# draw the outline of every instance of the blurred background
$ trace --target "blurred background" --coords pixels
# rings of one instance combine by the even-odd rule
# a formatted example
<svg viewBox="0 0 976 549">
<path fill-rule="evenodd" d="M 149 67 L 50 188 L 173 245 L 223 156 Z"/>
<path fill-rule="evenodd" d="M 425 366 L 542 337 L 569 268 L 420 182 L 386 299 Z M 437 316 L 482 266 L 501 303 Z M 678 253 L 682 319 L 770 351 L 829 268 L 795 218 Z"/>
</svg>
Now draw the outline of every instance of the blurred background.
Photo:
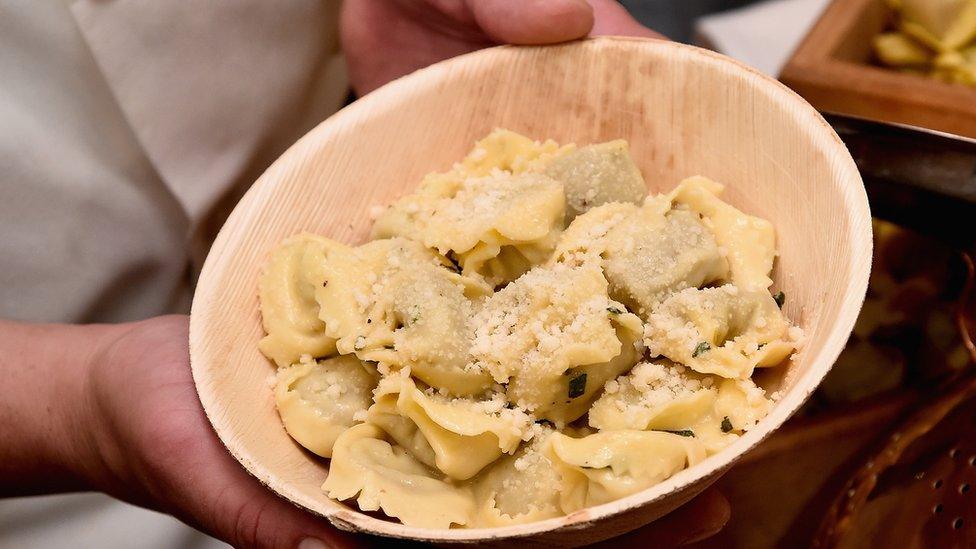
<svg viewBox="0 0 976 549">
<path fill-rule="evenodd" d="M 695 23 L 701 17 L 709 14 L 733 9 L 757 3 L 757 0 L 622 0 L 621 3 L 641 22 L 674 40 L 692 44 L 695 33 Z"/>
</svg>

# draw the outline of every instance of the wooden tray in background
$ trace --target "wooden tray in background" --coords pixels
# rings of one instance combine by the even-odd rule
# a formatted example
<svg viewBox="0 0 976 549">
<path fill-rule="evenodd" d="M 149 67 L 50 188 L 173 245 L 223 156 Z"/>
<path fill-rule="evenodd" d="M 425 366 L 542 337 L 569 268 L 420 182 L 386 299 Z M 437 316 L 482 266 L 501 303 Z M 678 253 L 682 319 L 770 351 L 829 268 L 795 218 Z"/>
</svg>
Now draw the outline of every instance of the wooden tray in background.
<svg viewBox="0 0 976 549">
<path fill-rule="evenodd" d="M 976 138 L 976 88 L 942 82 L 931 78 L 903 73 L 873 65 L 872 39 L 889 23 L 890 13 L 883 0 L 834 0 L 802 42 L 781 72 L 780 79 L 819 109 L 879 120 L 909 124 Z"/>
</svg>

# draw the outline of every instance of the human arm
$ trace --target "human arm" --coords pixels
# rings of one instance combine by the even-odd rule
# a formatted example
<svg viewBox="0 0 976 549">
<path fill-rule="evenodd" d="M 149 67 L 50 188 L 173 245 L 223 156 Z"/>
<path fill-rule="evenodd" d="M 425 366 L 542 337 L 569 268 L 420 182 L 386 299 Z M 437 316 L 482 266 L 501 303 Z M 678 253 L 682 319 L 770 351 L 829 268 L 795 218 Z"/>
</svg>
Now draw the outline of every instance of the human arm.
<svg viewBox="0 0 976 549">
<path fill-rule="evenodd" d="M 166 316 L 130 324 L 77 326 L 52 324 L 36 325 L 0 321 L 0 423 L 3 433 L 0 449 L 0 497 L 85 490 L 100 490 L 125 501 L 174 515 L 185 522 L 238 547 L 296 547 L 305 538 L 315 538 L 333 546 L 354 546 L 357 540 L 332 528 L 326 521 L 287 503 L 246 473 L 221 444 L 211 428 L 196 395 L 189 366 L 187 316 Z M 699 497 L 665 518 L 613 542 L 668 547 L 711 536 L 729 519 L 729 504 L 714 490 Z"/>
<path fill-rule="evenodd" d="M 204 414 L 194 388 L 188 362 L 187 316 L 167 316 L 130 324 L 77 326 L 52 324 L 40 325 L 0 321 L 0 425 L 3 431 L 0 447 L 0 497 L 85 490 L 102 491 L 129 502 L 170 514 L 237 547 L 296 547 L 304 538 L 316 538 L 332 546 L 351 546 L 352 538 L 332 528 L 328 522 L 296 508 L 251 478 L 219 442 Z"/>
</svg>

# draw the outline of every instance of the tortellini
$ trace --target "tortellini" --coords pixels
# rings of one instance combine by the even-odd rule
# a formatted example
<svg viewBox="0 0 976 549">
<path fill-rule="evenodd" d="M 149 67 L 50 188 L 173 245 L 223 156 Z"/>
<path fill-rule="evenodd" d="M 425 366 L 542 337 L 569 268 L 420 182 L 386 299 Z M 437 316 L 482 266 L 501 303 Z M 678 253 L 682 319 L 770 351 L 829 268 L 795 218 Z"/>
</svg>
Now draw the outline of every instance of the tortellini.
<svg viewBox="0 0 976 549">
<path fill-rule="evenodd" d="M 585 391 L 591 375 L 605 380 L 630 367 L 637 360 L 633 349 L 639 339 L 630 334 L 639 333 L 641 321 L 607 296 L 607 282 L 598 266 L 591 265 L 574 266 L 558 265 L 533 270 L 490 297 L 475 319 L 477 330 L 472 351 L 480 368 L 489 371 L 497 382 L 507 384 L 507 397 L 511 403 L 546 418 L 548 410 L 557 409 L 568 416 L 554 418 L 562 422 L 570 421 L 585 413 L 586 405 L 570 407 L 560 406 L 580 397 L 586 403 L 594 391 Z M 618 337 L 618 331 L 623 334 L 625 341 Z M 623 360 L 614 362 L 619 355 Z"/>
<path fill-rule="evenodd" d="M 663 302 L 649 317 L 645 329 L 645 344 L 652 355 L 660 355 L 685 365 L 697 372 L 731 378 L 749 378 L 756 366 L 772 366 L 778 364 L 793 351 L 794 344 L 789 335 L 790 326 L 774 299 L 767 291 L 744 291 L 731 283 L 715 288 L 689 289 L 676 293 Z"/>
<path fill-rule="evenodd" d="M 602 430 L 634 429 L 639 430 L 684 430 L 694 424 L 714 406 L 718 391 L 712 378 L 699 375 L 669 361 L 639 363 L 628 374 L 608 383 L 602 395 L 593 405 L 589 414 L 589 425 Z"/>
<path fill-rule="evenodd" d="M 381 510 L 388 515 L 399 519 L 405 524 L 433 528 L 449 528 L 452 524 L 465 525 L 474 511 L 474 500 L 469 488 L 455 485 L 443 479 L 398 447 L 390 444 L 381 429 L 369 424 L 362 424 L 351 428 L 343 433 L 336 442 L 328 476 L 322 488 L 330 497 L 340 500 L 355 498 L 360 509 L 368 511 Z"/>
<path fill-rule="evenodd" d="M 536 141 L 507 130 L 495 130 L 449 171 L 428 174 L 415 192 L 403 197 L 377 217 L 371 241 L 356 247 L 306 233 L 286 240 L 273 252 L 258 285 L 264 330 L 259 348 L 277 367 L 275 401 L 285 429 L 301 446 L 332 461 L 322 489 L 335 500 L 352 501 L 363 511 L 379 511 L 408 525 L 433 528 L 505 526 L 549 519 L 641 491 L 725 448 L 767 415 L 775 401 L 750 379 L 754 368 L 778 365 L 799 348 L 802 332 L 779 310 L 783 297 L 770 295 L 776 236 L 769 222 L 746 214 L 719 199 L 723 186 L 699 176 L 685 180 L 671 193 L 648 196 L 640 170 L 624 140 L 581 146 Z"/>
<path fill-rule="evenodd" d="M 562 263 L 577 265 L 594 262 L 601 263 L 607 250 L 607 234 L 617 225 L 636 214 L 641 208 L 632 204 L 615 202 L 598 206 L 575 218 L 562 234 L 550 259 L 550 264 Z M 653 224 L 650 229 L 656 228 L 663 220 L 663 211 L 657 211 L 659 215 L 645 216 L 646 221 Z"/>
<path fill-rule="evenodd" d="M 655 210 L 646 207 L 637 214 L 615 226 L 607 235 L 605 270 L 612 287 L 613 295 L 639 313 L 646 316 L 657 304 L 673 292 L 689 288 L 696 288 L 723 278 L 728 274 L 728 264 L 717 245 L 715 238 L 695 213 L 682 210 L 671 210 L 660 219 Z"/>
<path fill-rule="evenodd" d="M 598 396 L 605 382 L 630 369 L 640 358 L 644 351 L 642 342 L 635 330 L 640 322 L 632 315 L 625 317 L 611 312 L 611 318 L 615 325 L 616 334 L 621 343 L 621 352 L 608 361 L 575 367 L 565 373 L 561 380 L 555 383 L 554 399 L 555 403 L 544 412 L 538 414 L 544 419 L 550 420 L 558 426 L 564 426 L 584 415 Z"/>
<path fill-rule="evenodd" d="M 713 233 L 708 229 L 700 215 L 689 210 L 671 209 L 668 197 L 650 197 L 641 207 L 616 202 L 595 208 L 575 219 L 557 245 L 552 261 L 573 264 L 596 262 L 601 265 L 610 286 L 610 295 L 645 318 L 655 306 L 672 293 L 688 288 L 696 288 L 729 277 L 729 264 Z"/>
<path fill-rule="evenodd" d="M 473 487 L 478 506 L 471 527 L 502 526 L 532 522 L 561 515 L 559 490 L 560 476 L 547 454 L 548 441 L 553 431 L 544 427 L 539 427 L 539 433 L 528 443 L 522 446 L 516 454 L 503 457 L 493 464 L 484 474 L 479 476 Z"/>
<path fill-rule="evenodd" d="M 550 439 L 549 453 L 561 476 L 560 503 L 563 512 L 570 513 L 585 507 L 602 504 L 635 493 L 667 479 L 676 473 L 705 459 L 705 448 L 696 438 L 655 431 L 617 430 L 598 433 L 581 438 L 572 438 L 560 433 L 554 433 Z"/>
<path fill-rule="evenodd" d="M 737 380 L 699 374 L 681 365 L 665 360 L 637 364 L 627 375 L 608 382 L 602 395 L 593 405 L 589 414 L 589 425 L 602 430 L 657 430 L 683 434 L 701 440 L 709 456 L 719 451 L 752 427 L 768 413 L 772 403 L 763 390 L 749 380 Z"/>
<path fill-rule="evenodd" d="M 334 354 L 336 350 L 335 339 L 325 332 L 325 325 L 319 318 L 319 306 L 314 297 L 315 288 L 323 276 L 321 269 L 326 256 L 334 247 L 333 241 L 311 234 L 300 234 L 288 239 L 275 249 L 259 281 L 259 294 L 263 326 L 267 334 L 259 344 L 259 349 L 279 366 L 288 366 L 306 354 L 317 357 Z"/>
<path fill-rule="evenodd" d="M 575 149 L 575 145 L 570 144 L 561 146 L 551 139 L 543 142 L 534 141 L 527 137 L 505 129 L 496 129 L 483 139 L 477 142 L 472 150 L 453 171 L 474 176 L 485 176 L 496 170 L 500 170 L 517 174 L 529 172 L 541 172 L 554 160 L 569 153 Z"/>
<path fill-rule="evenodd" d="M 401 375 L 388 378 L 376 394 L 377 405 L 369 411 L 372 418 L 384 413 L 388 418 L 377 418 L 376 423 L 382 427 L 401 445 L 411 450 L 419 460 L 438 469 L 454 479 L 467 480 L 504 453 L 514 454 L 531 422 L 529 416 L 517 410 L 506 409 L 501 398 L 490 401 L 478 401 L 468 398 L 450 398 L 421 391 L 410 378 Z"/>
<path fill-rule="evenodd" d="M 640 172 L 630 155 L 628 143 L 622 140 L 586 146 L 569 152 L 552 161 L 544 172 L 564 184 L 566 199 L 567 222 L 594 207 L 609 203 L 630 203 L 639 204 L 647 194 L 647 188 Z"/>
<path fill-rule="evenodd" d="M 305 355 L 299 364 L 279 369 L 276 378 L 275 396 L 278 412 L 289 435 L 307 449 L 323 457 L 331 457 L 333 445 L 340 434 L 351 426 L 364 420 L 366 411 L 372 402 L 372 392 L 378 381 L 376 372 L 355 357 L 347 355 L 319 361 Z"/>
<path fill-rule="evenodd" d="M 439 256 L 415 242 L 402 239 L 376 241 L 332 256 L 325 263 L 323 284 L 316 291 L 327 333 L 336 338 L 336 348 L 343 353 L 354 353 L 362 359 L 379 363 L 384 368 L 410 367 L 413 374 L 427 384 L 459 394 L 473 394 L 481 391 L 490 378 L 487 374 L 464 367 L 468 361 L 471 333 L 468 322 L 473 306 L 468 296 L 486 293 L 487 288 L 452 271 Z"/>
<path fill-rule="evenodd" d="M 947 82 L 976 86 L 976 0 L 888 0 L 888 4 L 895 11 L 896 30 L 885 32 L 875 37 L 874 42 L 875 53 L 882 63 L 913 73 L 926 74 Z"/>
<path fill-rule="evenodd" d="M 770 222 L 764 219 L 748 215 L 719 199 L 724 186 L 701 176 L 685 179 L 669 196 L 673 202 L 701 215 L 713 233 L 717 243 L 724 251 L 728 261 L 730 273 L 728 280 L 744 290 L 757 290 L 769 288 L 773 281 L 769 278 L 775 255 L 775 232 Z"/>
<path fill-rule="evenodd" d="M 377 219 L 373 233 L 374 238 L 403 236 L 415 239 L 447 256 L 456 258 L 464 274 L 481 277 L 494 286 L 513 280 L 536 264 L 548 258 L 561 231 L 565 207 L 563 183 L 531 168 L 544 165 L 543 159 L 559 154 L 555 146 L 539 145 L 511 132 L 500 131 L 494 133 L 478 144 L 473 152 L 449 173 L 428 175 L 416 193 L 402 198 Z"/>
</svg>

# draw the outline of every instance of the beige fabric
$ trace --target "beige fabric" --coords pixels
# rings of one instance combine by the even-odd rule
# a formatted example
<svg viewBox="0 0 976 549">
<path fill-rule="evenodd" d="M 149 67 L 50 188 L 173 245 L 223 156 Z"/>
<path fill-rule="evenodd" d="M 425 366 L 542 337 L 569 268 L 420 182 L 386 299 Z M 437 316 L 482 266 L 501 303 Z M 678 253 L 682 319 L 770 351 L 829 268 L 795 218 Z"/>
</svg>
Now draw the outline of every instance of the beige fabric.
<svg viewBox="0 0 976 549">
<path fill-rule="evenodd" d="M 180 307 L 186 302 L 184 274 L 187 266 L 184 241 L 188 220 L 141 150 L 66 7 L 54 2 L 20 2 L 12 0 L 0 3 L 0 231 L 0 317 L 35 320 L 126 320 Z"/>
<path fill-rule="evenodd" d="M 71 5 L 77 21 L 117 101 L 155 169 L 183 207 L 195 232 L 202 227 L 204 240 L 210 235 L 201 225 L 227 190 L 253 181 L 282 150 L 340 106 L 346 92 L 334 24 L 339 4 L 337 0 L 279 0 L 272 2 L 229 0 L 162 2 L 155 0 L 104 1 L 80 0 Z"/>
<path fill-rule="evenodd" d="M 191 281 L 205 254 L 206 247 L 236 198 L 288 145 L 339 107 L 347 92 L 335 28 L 338 0 L 212 0 L 207 2 L 136 0 L 41 2 L 0 1 L 0 152 L 0 316 L 24 320 L 97 321 L 130 320 L 188 308 Z"/>
<path fill-rule="evenodd" d="M 192 282 L 210 239 L 241 192 L 292 142 L 339 107 L 347 93 L 336 31 L 338 0 L 116 0 L 42 1 L 0 0 L 0 317 L 28 320 L 84 322 L 129 320 L 188 310 Z M 139 532 L 139 540 L 128 539 L 127 547 L 171 547 L 207 543 L 172 519 L 93 495 L 54 497 L 28 501 L 0 500 L 0 547 L 123 546 L 114 518 L 124 517 L 127 532 Z"/>
</svg>

